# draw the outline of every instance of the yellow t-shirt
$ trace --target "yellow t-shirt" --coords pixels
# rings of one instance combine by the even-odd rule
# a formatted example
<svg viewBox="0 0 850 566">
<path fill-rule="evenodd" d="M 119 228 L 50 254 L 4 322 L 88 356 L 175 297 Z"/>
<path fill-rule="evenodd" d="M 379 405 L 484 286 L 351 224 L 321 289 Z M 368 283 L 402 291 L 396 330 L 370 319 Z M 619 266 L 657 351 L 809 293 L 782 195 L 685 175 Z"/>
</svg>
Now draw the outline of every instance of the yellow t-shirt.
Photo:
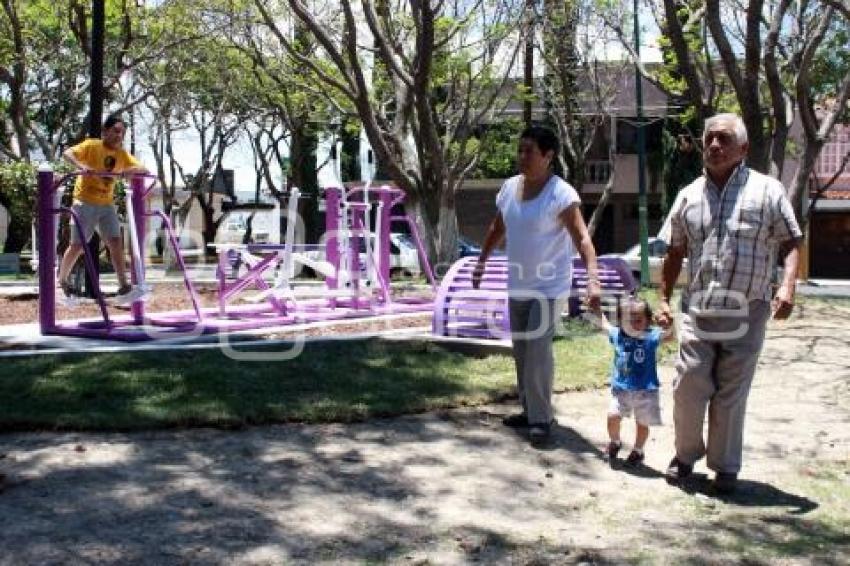
<svg viewBox="0 0 850 566">
<path fill-rule="evenodd" d="M 140 166 L 140 164 L 130 153 L 123 149 L 110 149 L 106 147 L 101 139 L 90 138 L 71 148 L 71 151 L 77 160 L 86 165 L 95 171 L 107 171 L 119 174 L 131 168 Z M 81 175 L 77 177 L 73 198 L 89 204 L 102 205 L 112 204 L 113 200 L 114 177 L 100 177 L 88 175 Z"/>
</svg>

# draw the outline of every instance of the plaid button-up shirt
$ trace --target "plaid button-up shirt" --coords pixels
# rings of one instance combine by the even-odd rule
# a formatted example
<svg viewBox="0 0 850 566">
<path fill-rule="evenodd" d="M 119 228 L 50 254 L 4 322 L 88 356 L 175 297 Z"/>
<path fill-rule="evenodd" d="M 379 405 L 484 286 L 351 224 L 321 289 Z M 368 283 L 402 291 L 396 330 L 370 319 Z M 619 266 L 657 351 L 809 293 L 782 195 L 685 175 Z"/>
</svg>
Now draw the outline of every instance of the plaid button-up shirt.
<svg viewBox="0 0 850 566">
<path fill-rule="evenodd" d="M 684 304 L 699 310 L 737 308 L 752 300 L 769 300 L 771 295 L 770 285 L 776 264 L 779 245 L 785 242 L 802 238 L 802 234 L 783 186 L 779 181 L 750 169 L 742 163 L 731 175 L 725 187 L 719 188 L 705 175 L 683 189 L 670 213 L 670 246 L 686 246 L 688 261 L 689 283 L 683 297 Z"/>
</svg>

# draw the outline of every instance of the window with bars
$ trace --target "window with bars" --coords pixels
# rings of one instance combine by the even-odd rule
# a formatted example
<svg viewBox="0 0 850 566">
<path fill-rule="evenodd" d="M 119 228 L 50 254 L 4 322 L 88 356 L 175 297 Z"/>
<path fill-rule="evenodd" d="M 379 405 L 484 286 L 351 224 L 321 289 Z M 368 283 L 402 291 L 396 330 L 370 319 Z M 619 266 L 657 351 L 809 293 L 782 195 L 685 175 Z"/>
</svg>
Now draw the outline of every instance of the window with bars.
<svg viewBox="0 0 850 566">
<path fill-rule="evenodd" d="M 824 144 L 817 162 L 815 168 L 816 175 L 825 177 L 834 175 L 839 168 L 844 158 L 850 150 L 850 127 L 845 126 L 835 132 L 828 142 Z M 850 175 L 850 170 L 846 169 L 842 175 Z"/>
</svg>

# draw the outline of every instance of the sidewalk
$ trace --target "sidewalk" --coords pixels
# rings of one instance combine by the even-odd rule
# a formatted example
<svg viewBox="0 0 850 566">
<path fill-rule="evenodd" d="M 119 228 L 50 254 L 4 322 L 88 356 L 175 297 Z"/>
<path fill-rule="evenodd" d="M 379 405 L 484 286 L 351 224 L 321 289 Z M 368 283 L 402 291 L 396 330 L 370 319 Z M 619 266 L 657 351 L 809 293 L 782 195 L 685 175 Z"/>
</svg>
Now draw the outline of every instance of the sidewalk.
<svg viewBox="0 0 850 566">
<path fill-rule="evenodd" d="M 850 297 L 850 280 L 842 279 L 810 279 L 805 282 L 798 282 L 797 290 L 799 294 L 806 296 L 837 297 Z"/>
</svg>

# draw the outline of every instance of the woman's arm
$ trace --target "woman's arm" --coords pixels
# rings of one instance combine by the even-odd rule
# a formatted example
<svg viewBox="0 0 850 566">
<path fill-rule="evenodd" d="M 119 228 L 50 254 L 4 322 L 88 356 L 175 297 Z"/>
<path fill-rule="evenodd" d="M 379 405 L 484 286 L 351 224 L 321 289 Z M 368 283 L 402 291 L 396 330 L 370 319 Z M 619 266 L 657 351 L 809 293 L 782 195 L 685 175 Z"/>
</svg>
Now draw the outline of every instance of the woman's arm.
<svg viewBox="0 0 850 566">
<path fill-rule="evenodd" d="M 587 294 L 589 306 L 593 312 L 599 312 L 601 303 L 601 288 L 598 276 L 597 256 L 590 236 L 580 210 L 578 203 L 574 203 L 559 214 L 560 220 L 569 233 L 576 248 L 585 263 L 587 276 Z"/>
<path fill-rule="evenodd" d="M 473 288 L 478 289 L 483 275 L 486 261 L 489 256 L 495 248 L 503 243 L 505 239 L 505 227 L 503 218 L 501 212 L 498 212 L 488 228 L 482 248 L 472 275 L 472 282 Z"/>
</svg>

